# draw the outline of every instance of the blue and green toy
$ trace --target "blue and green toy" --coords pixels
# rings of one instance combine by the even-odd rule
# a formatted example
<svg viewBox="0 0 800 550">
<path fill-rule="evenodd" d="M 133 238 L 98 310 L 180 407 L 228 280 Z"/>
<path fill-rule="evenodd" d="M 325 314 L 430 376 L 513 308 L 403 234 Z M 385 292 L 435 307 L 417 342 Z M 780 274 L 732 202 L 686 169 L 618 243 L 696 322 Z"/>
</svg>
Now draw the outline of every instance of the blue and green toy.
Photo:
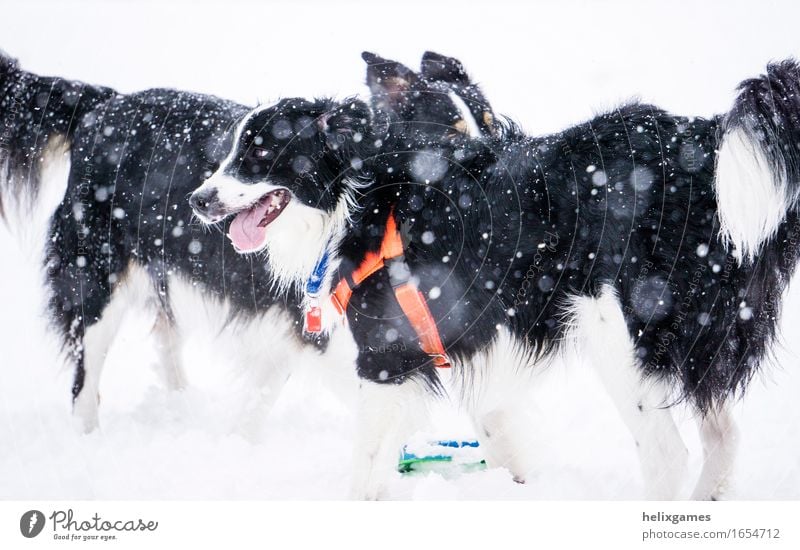
<svg viewBox="0 0 800 550">
<path fill-rule="evenodd" d="M 479 471 L 486 468 L 486 463 L 480 456 L 478 440 L 440 440 L 413 446 L 409 445 L 403 446 L 398 466 L 398 471 L 405 474 L 436 472 L 446 477 L 464 473 Z"/>
</svg>

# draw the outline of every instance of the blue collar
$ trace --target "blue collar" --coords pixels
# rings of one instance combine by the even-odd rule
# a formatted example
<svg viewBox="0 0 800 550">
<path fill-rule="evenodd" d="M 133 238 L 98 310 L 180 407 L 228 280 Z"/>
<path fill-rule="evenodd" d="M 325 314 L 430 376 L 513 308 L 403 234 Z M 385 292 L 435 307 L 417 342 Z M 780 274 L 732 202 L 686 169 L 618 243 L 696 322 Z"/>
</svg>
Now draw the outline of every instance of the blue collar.
<svg viewBox="0 0 800 550">
<path fill-rule="evenodd" d="M 326 274 L 329 262 L 329 254 L 327 248 L 322 256 L 317 262 L 311 275 L 307 281 L 305 291 L 307 295 L 313 297 L 318 296 Z"/>
</svg>

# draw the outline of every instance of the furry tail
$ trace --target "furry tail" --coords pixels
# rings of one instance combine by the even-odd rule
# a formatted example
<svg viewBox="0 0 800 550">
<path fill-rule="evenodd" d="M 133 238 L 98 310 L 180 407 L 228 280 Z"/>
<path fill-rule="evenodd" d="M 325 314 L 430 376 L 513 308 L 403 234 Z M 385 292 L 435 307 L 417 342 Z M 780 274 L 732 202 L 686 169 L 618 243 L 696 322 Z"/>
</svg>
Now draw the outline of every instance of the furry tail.
<svg viewBox="0 0 800 550">
<path fill-rule="evenodd" d="M 722 238 L 734 247 L 740 262 L 752 261 L 765 242 L 774 236 L 789 212 L 797 208 L 800 197 L 800 65 L 792 59 L 768 65 L 766 74 L 743 82 L 739 87 L 739 94 L 732 109 L 724 118 L 721 129 L 722 142 L 718 153 L 715 183 Z"/>
<path fill-rule="evenodd" d="M 43 172 L 48 170 L 47 161 L 57 159 L 57 164 L 61 163 L 60 153 L 68 144 L 75 130 L 84 116 L 114 94 L 113 90 L 54 77 L 43 77 L 20 69 L 14 59 L 0 51 L 0 218 L 7 218 L 10 204 L 14 203 L 18 208 L 35 204 L 44 181 Z"/>
</svg>

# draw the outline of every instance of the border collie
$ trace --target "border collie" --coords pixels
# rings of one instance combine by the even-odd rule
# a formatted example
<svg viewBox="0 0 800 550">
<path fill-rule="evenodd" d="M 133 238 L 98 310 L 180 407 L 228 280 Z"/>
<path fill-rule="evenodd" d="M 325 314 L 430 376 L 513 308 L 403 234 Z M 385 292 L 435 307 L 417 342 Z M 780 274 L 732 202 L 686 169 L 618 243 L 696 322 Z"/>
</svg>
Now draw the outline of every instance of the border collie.
<svg viewBox="0 0 800 550">
<path fill-rule="evenodd" d="M 406 75 L 381 73 L 373 88 L 376 110 L 388 112 L 393 122 L 384 129 L 363 102 L 291 99 L 252 112 L 241 125 L 226 163 L 193 194 L 196 212 L 209 223 L 235 215 L 230 238 L 241 251 L 265 251 L 279 281 L 302 284 L 323 264 L 320 298 L 305 296 L 306 309 L 321 299 L 323 331 L 349 333 L 358 347 L 357 369 L 361 382 L 353 493 L 358 498 L 378 498 L 396 462 L 396 453 L 429 395 L 443 391 L 436 363 L 394 295 L 398 280 L 413 283 L 426 298 L 460 397 L 472 418 L 491 465 L 507 467 L 520 483 L 533 467 L 523 449 L 525 389 L 541 369 L 567 349 L 575 349 L 596 369 L 633 436 L 641 461 L 648 498 L 676 498 L 687 471 L 687 452 L 668 407 L 682 400 L 696 410 L 706 460 L 692 498 L 717 499 L 725 490 L 735 454 L 736 430 L 728 408 L 763 362 L 774 339 L 782 295 L 798 258 L 800 83 L 796 62 L 770 65 L 765 76 L 743 82 L 731 112 L 708 120 L 675 116 L 647 104 L 630 104 L 554 135 L 530 138 L 509 122 L 495 137 L 448 136 L 402 119 L 408 99 Z M 383 249 L 394 227 L 402 227 L 403 249 L 367 278 L 354 276 L 368 257 L 388 258 Z M 352 294 L 343 320 L 328 298 L 344 279 Z M 300 129 L 288 142 L 283 133 L 290 126 Z"/>
<path fill-rule="evenodd" d="M 35 176 L 23 181 L 32 168 L 48 168 L 61 178 L 62 201 L 51 220 L 46 257 L 51 316 L 75 372 L 72 394 L 78 427 L 87 432 L 98 426 L 99 383 L 105 356 L 128 310 L 144 310 L 154 319 L 153 330 L 158 349 L 160 371 L 168 388 L 181 388 L 186 380 L 180 363 L 181 329 L 209 321 L 215 330 L 233 332 L 242 344 L 229 351 L 230 362 L 252 373 L 264 396 L 259 411 L 268 410 L 301 353 L 330 349 L 333 343 L 304 341 L 296 319 L 299 293 L 284 293 L 273 274 L 304 268 L 294 263 L 272 262 L 270 271 L 263 262 L 234 252 L 223 233 L 209 232 L 192 220 L 192 211 L 186 199 L 219 165 L 229 151 L 230 130 L 250 109 L 216 97 L 165 89 L 154 89 L 128 95 L 56 79 L 45 79 L 19 71 L 11 61 L 3 57 L 3 127 L 14 129 L 7 143 L 12 161 L 3 168 L 16 176 L 3 180 L 4 198 L 18 195 L 33 202 L 39 184 Z M 485 102 L 478 88 L 470 83 L 457 60 L 427 53 L 420 75 L 408 70 L 416 98 L 409 103 L 405 119 L 441 125 L 442 129 L 468 130 L 452 113 Z M 69 156 L 39 160 L 45 137 L 66 136 L 71 147 Z M 287 227 L 289 241 L 306 234 L 305 242 L 290 242 L 318 249 L 310 231 L 323 217 L 307 217 L 308 227 Z M 349 366 L 356 354 L 347 347 L 331 355 Z M 184 305 L 203 304 L 208 319 L 192 316 Z M 286 139 L 301 127 L 280 126 L 273 139 Z M 392 64 L 375 56 L 371 63 Z M 472 125 L 490 129 L 484 120 Z M 234 223 L 226 231 L 235 232 L 240 224 Z M 302 174 L 305 164 L 293 167 Z"/>
</svg>

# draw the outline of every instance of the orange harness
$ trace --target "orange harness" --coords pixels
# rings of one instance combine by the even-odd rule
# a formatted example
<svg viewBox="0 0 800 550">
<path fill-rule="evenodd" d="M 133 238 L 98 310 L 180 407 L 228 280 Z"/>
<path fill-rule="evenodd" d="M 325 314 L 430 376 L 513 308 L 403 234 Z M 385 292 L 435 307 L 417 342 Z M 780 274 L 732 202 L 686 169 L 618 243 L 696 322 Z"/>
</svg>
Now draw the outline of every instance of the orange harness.
<svg viewBox="0 0 800 550">
<path fill-rule="evenodd" d="M 403 312 L 417 335 L 421 349 L 431 357 L 435 366 L 445 368 L 451 367 L 446 355 L 436 323 L 428 307 L 424 294 L 410 281 L 410 277 L 404 277 L 402 281 L 392 282 L 395 296 Z M 373 274 L 382 268 L 391 260 L 405 263 L 402 240 L 391 211 L 386 223 L 386 231 L 379 251 L 367 253 L 360 265 L 355 269 L 349 277 L 343 277 L 336 286 L 331 297 L 332 303 L 339 314 L 344 315 L 353 292 L 362 283 Z M 407 268 L 401 271 L 407 272 Z"/>
</svg>

